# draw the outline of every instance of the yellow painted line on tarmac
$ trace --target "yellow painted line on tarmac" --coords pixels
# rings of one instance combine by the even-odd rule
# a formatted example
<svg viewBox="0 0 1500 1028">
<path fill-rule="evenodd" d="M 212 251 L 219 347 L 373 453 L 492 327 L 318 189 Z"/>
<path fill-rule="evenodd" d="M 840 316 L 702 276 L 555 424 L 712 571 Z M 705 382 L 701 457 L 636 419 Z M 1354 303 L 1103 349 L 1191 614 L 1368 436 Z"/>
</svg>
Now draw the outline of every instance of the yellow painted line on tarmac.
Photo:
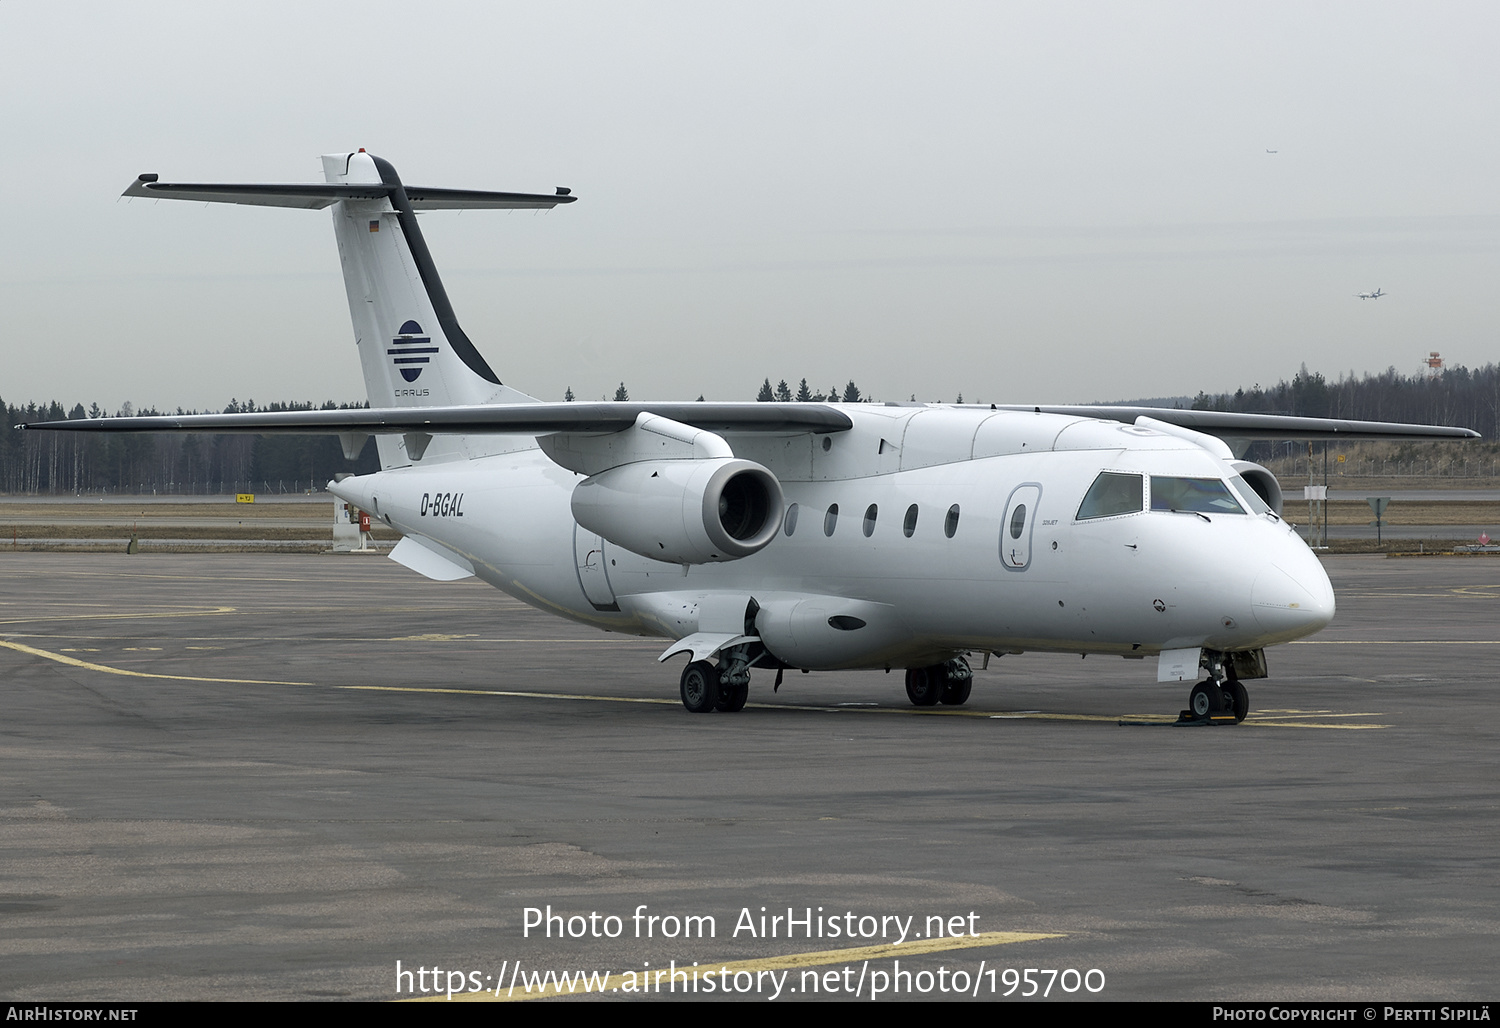
<svg viewBox="0 0 1500 1028">
<path fill-rule="evenodd" d="M 357 685 L 333 687 L 342 690 L 490 696 L 517 698 L 594 701 L 629 703 L 678 705 L 679 700 L 664 698 L 639 698 L 583 694 L 566 694 L 519 691 L 425 687 Z"/>
<path fill-rule="evenodd" d="M 58 662 L 67 665 L 103 673 L 131 677 L 212 683 L 289 685 L 306 686 L 314 683 L 203 677 L 141 672 L 117 668 L 87 661 L 5 640 L 0 640 L 0 647 Z"/>
<path fill-rule="evenodd" d="M 1248 717 L 1241 724 L 1241 728 L 1248 726 L 1252 728 L 1339 728 L 1352 732 L 1361 732 L 1369 728 L 1391 728 L 1391 725 L 1327 725 L 1309 720 L 1257 720 L 1252 717 Z"/>
<path fill-rule="evenodd" d="M 914 717 L 985 718 L 1007 717 L 1110 722 L 1120 719 L 1117 715 L 1092 715 L 1052 714 L 1037 712 L 1022 714 L 973 710 L 935 710 L 920 708 L 856 705 L 776 704 L 750 703 L 743 709 L 837 713 L 880 714 Z M 491 696 L 514 698 L 675 705 L 681 703 L 677 698 L 629 697 L 596 694 L 576 694 L 441 687 L 359 685 L 334 687 L 352 690 Z"/>
<path fill-rule="evenodd" d="M 705 974 L 712 974 L 717 981 L 738 974 L 772 973 L 833 964 L 848 964 L 1067 937 L 1063 933 L 987 932 L 972 936 L 952 937 L 734 961 L 700 962 L 695 966 L 674 966 L 679 976 L 685 972 L 701 983 Z M 521 980 L 523 975 L 548 973 L 539 966 L 534 972 L 518 971 L 510 982 L 500 982 L 490 991 L 456 993 L 450 998 L 456 1002 L 495 1002 L 520 1001 L 586 994 L 577 979 L 572 989 L 556 983 L 555 972 L 551 982 L 527 990 Z M 593 994 L 625 991 L 646 996 L 669 995 L 671 967 L 660 967 L 615 974 L 594 981 Z M 407 1002 L 446 1002 L 450 997 L 442 995 L 415 997 Z M 678 992 L 682 991 L 682 978 L 678 977 Z"/>
<path fill-rule="evenodd" d="M 879 714 L 910 717 L 935 717 L 989 719 L 1018 719 L 1110 723 L 1124 721 L 1174 724 L 1177 716 L 1160 714 L 1128 715 L 1069 714 L 1036 711 L 1016 712 L 973 710 L 934 710 L 923 708 L 854 705 L 848 706 L 748 703 L 745 710 L 872 714 Z M 649 704 L 677 706 L 678 699 L 654 697 L 627 697 L 598 694 L 574 694 L 503 690 L 438 687 L 358 685 L 332 687 L 345 690 L 486 696 L 511 698 Z M 1383 724 L 1331 724 L 1263 719 L 1253 714 L 1242 724 L 1246 726 L 1333 729 L 1373 729 L 1390 727 Z M 1370 714 L 1326 715 L 1307 712 L 1301 716 L 1323 717 L 1350 716 L 1379 716 Z"/>
<path fill-rule="evenodd" d="M 1329 710 L 1300 710 L 1281 709 L 1259 711 L 1251 716 L 1256 720 L 1273 720 L 1286 717 L 1375 717 L 1382 716 L 1381 712 L 1356 712 L 1342 713 Z"/>
<path fill-rule="evenodd" d="M 98 620 L 121 620 L 215 616 L 237 612 L 236 608 L 227 606 L 189 610 L 142 613 L 90 614 L 75 614 L 65 613 L 0 620 L 0 625 L 25 624 L 41 622 Z"/>
<path fill-rule="evenodd" d="M 174 636 L 174 641 L 184 642 L 339 643 L 365 646 L 382 643 L 418 641 L 422 642 L 451 641 L 469 643 L 507 645 L 516 644 L 555 644 L 578 648 L 595 645 L 612 645 L 625 650 L 659 651 L 659 645 L 651 642 L 605 638 L 596 639 L 548 638 L 467 637 L 447 636 L 429 638 L 339 635 L 331 637 L 278 635 L 268 636 L 235 634 L 200 636 Z M 104 635 L 21 632 L 2 632 L 8 637 L 58 640 L 119 642 L 137 637 L 122 635 Z M 236 613 L 246 613 L 233 608 L 225 608 Z M 0 620 L 0 625 L 13 623 Z"/>
<path fill-rule="evenodd" d="M 995 719 L 1024 719 L 1110 723 L 1125 720 L 1169 723 L 1176 719 L 1165 715 L 1103 715 L 1055 713 L 1036 711 L 1016 712 L 969 710 L 930 710 L 919 708 L 785 704 L 747 704 L 747 709 L 837 713 L 883 714 L 887 715 Z M 504 690 L 405 686 L 348 685 L 327 687 L 347 691 L 365 691 L 505 697 L 510 698 L 624 703 L 676 706 L 679 700 L 662 697 L 628 697 L 597 694 L 575 694 Z M 102 673 L 129 677 L 224 684 L 259 684 L 315 687 L 320 683 L 193 676 L 134 671 L 88 661 L 6 640 L 0 640 L 0 647 L 64 664 Z M 1249 726 L 1339 729 L 1364 729 L 1390 727 L 1376 724 L 1326 724 L 1284 721 L 1253 716 L 1242 723 Z M 1299 712 L 1300 716 L 1329 717 L 1379 716 L 1368 714 L 1342 714 L 1309 712 Z"/>
</svg>

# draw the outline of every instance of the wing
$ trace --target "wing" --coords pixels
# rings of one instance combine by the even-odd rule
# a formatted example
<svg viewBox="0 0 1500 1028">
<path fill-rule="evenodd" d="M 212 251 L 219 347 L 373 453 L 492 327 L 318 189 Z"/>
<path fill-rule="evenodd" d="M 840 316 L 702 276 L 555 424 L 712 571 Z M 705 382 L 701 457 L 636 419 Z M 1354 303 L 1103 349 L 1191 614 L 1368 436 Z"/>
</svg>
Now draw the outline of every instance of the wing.
<svg viewBox="0 0 1500 1028">
<path fill-rule="evenodd" d="M 1267 440 L 1360 440 L 1481 439 L 1479 432 L 1464 428 L 1290 416 L 1124 406 L 1017 406 L 1000 406 L 1007 410 L 1030 410 L 1043 413 L 1071 415 L 1132 423 L 1142 416 L 1220 438 L 1246 441 Z"/>
<path fill-rule="evenodd" d="M 415 432 L 430 434 L 485 434 L 616 433 L 632 428 L 641 413 L 653 414 L 711 432 L 818 433 L 846 432 L 853 426 L 849 416 L 828 405 L 814 403 L 598 402 L 566 402 L 500 405 L 273 412 L 85 419 L 33 423 L 16 426 L 24 429 L 96 432 L 194 432 L 264 434 L 401 434 Z"/>
<path fill-rule="evenodd" d="M 615 433 L 629 429 L 644 412 L 713 432 L 838 433 L 853 427 L 849 415 L 830 405 L 814 403 L 600 402 L 567 402 L 499 405 L 274 412 L 83 419 L 22 424 L 23 429 L 99 432 L 196 432 L 262 434 L 402 434 L 407 432 L 481 434 Z M 1217 437 L 1240 440 L 1310 439 L 1321 440 L 1476 439 L 1480 433 L 1465 428 L 1318 418 L 1129 406 L 1003 405 L 994 409 L 1036 412 L 1134 423 L 1141 416 Z"/>
</svg>

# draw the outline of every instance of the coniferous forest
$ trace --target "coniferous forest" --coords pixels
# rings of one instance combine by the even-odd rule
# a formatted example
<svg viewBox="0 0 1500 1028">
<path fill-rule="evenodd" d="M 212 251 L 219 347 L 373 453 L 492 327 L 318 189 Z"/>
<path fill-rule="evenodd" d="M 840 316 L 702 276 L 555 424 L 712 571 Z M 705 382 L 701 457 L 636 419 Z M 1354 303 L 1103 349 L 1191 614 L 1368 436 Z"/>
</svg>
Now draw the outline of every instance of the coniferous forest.
<svg viewBox="0 0 1500 1028">
<path fill-rule="evenodd" d="M 16 406 L 0 401 L 0 492 L 14 494 L 118 493 L 169 494 L 289 493 L 321 488 L 339 472 L 368 473 L 379 469 L 376 447 L 369 441 L 355 462 L 346 461 L 337 437 L 284 435 L 132 434 L 16 431 L 13 426 L 21 423 L 107 416 L 96 404 L 88 411 L 79 403 L 69 409 L 57 402 Z M 311 403 L 275 403 L 259 407 L 253 401 L 231 401 L 223 413 L 315 409 Z M 148 416 L 164 413 L 154 410 L 135 411 L 128 404 L 116 414 Z M 362 407 L 366 404 L 337 404 L 330 401 L 317 408 L 326 410 Z"/>
<path fill-rule="evenodd" d="M 1487 441 L 1496 439 L 1497 410 L 1500 406 L 1500 365 L 1490 364 L 1473 371 L 1459 365 L 1436 374 L 1402 375 L 1392 368 L 1378 374 L 1350 375 L 1331 382 L 1303 366 L 1293 379 L 1268 388 L 1257 386 L 1221 394 L 1199 393 L 1192 405 L 1194 409 L 1455 426 L 1476 429 Z"/>
</svg>

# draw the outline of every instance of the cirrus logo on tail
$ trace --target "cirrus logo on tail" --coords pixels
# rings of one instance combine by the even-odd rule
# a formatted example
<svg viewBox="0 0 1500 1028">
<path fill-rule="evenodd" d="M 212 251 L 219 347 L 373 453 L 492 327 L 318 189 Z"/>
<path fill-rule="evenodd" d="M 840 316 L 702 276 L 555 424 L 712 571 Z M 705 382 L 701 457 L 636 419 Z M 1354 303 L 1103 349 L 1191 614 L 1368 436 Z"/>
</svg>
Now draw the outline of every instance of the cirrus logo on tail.
<svg viewBox="0 0 1500 1028">
<path fill-rule="evenodd" d="M 438 349 L 429 336 L 423 335 L 420 326 L 414 321 L 408 320 L 402 324 L 387 354 L 393 358 L 393 363 L 406 382 L 415 382 L 420 375 L 424 365 L 428 364 L 431 358 L 427 355 L 438 353 Z"/>
</svg>

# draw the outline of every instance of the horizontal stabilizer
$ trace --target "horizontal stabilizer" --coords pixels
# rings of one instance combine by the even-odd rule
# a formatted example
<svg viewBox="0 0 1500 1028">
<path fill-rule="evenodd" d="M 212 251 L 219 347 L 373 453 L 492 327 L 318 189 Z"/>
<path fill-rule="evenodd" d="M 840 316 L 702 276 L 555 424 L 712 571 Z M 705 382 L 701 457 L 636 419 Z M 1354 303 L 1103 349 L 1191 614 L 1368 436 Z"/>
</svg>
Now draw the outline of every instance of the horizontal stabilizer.
<svg viewBox="0 0 1500 1028">
<path fill-rule="evenodd" d="M 323 209 L 340 200 L 370 201 L 389 197 L 395 188 L 403 188 L 413 210 L 464 209 L 549 209 L 557 205 L 574 202 L 577 198 L 565 193 L 541 194 L 433 188 L 378 183 L 366 184 L 347 183 L 238 184 L 162 183 L 153 175 L 142 175 L 124 191 L 123 196 L 159 199 L 172 199 L 306 209 Z"/>
</svg>

